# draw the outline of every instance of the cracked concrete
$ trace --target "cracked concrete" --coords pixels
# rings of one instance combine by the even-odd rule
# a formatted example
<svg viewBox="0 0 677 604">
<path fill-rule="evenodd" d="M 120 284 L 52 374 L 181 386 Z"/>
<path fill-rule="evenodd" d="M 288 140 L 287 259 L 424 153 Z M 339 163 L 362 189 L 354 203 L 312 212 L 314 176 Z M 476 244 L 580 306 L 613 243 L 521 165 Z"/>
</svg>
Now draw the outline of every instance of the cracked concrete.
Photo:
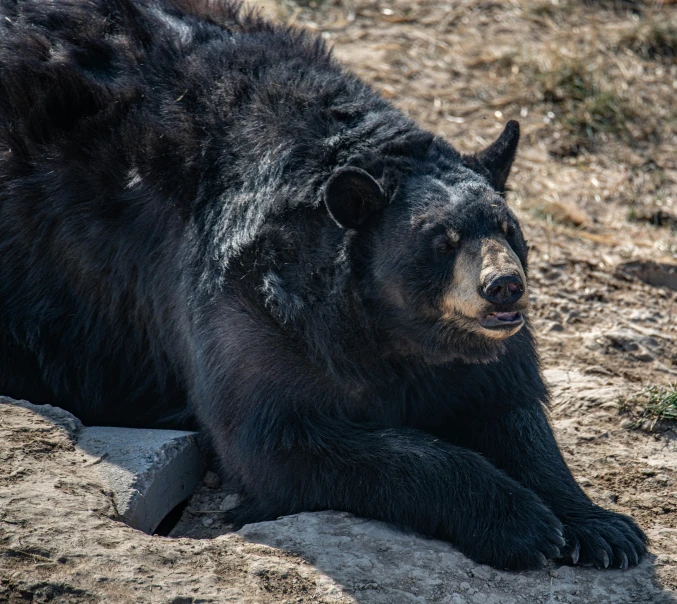
<svg viewBox="0 0 677 604">
<path fill-rule="evenodd" d="M 203 461 L 198 445 L 196 433 L 172 430 L 154 430 L 96 426 L 83 428 L 78 434 L 77 447 L 96 458 L 93 464 L 102 481 L 113 493 L 117 511 L 121 520 L 133 527 L 147 533 L 152 533 L 167 514 L 178 504 L 190 497 L 205 471 Z"/>
</svg>

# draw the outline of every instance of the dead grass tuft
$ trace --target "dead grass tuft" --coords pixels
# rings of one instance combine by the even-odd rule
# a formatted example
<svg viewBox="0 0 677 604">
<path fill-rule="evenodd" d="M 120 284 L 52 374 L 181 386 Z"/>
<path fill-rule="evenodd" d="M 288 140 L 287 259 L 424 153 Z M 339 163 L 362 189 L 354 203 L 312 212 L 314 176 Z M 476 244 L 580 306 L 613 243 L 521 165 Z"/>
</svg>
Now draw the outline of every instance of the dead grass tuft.
<svg viewBox="0 0 677 604">
<path fill-rule="evenodd" d="M 629 49 L 640 57 L 647 60 L 667 60 L 671 62 L 677 57 L 677 25 L 652 20 L 647 23 L 642 23 L 635 29 L 621 38 L 618 46 L 619 50 Z"/>
<path fill-rule="evenodd" d="M 566 144 L 567 152 L 559 155 L 575 155 L 580 149 L 595 150 L 597 136 L 602 133 L 613 135 L 623 140 L 630 139 L 629 123 L 635 120 L 639 117 L 631 102 L 611 86 L 606 86 L 594 65 L 581 59 L 564 57 L 555 53 L 550 60 L 550 66 L 536 71 L 533 78 L 540 89 L 542 102 L 551 104 L 556 118 L 570 139 Z"/>
<path fill-rule="evenodd" d="M 552 220 L 552 222 L 566 226 L 578 228 L 586 226 L 589 222 L 589 217 L 585 212 L 574 204 L 556 201 L 551 201 L 534 206 L 533 212 L 536 217 L 541 219 Z"/>
</svg>

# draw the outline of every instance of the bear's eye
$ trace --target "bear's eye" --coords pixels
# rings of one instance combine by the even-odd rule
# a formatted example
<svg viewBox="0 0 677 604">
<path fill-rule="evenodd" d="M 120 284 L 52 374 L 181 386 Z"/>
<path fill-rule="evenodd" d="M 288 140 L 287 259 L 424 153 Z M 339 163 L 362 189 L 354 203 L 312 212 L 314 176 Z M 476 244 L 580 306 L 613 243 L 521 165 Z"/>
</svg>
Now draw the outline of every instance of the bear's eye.
<svg viewBox="0 0 677 604">
<path fill-rule="evenodd" d="M 434 238 L 434 248 L 437 253 L 441 255 L 446 255 L 452 253 L 458 246 L 458 242 L 452 239 L 447 235 L 440 235 Z"/>
</svg>

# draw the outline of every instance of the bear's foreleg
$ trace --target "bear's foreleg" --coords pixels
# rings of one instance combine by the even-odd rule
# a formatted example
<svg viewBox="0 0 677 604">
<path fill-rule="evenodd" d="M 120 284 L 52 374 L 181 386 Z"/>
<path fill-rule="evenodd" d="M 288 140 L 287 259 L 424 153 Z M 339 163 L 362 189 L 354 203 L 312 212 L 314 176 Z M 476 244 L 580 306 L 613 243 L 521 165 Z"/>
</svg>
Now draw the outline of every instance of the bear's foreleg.
<svg viewBox="0 0 677 604">
<path fill-rule="evenodd" d="M 454 446 L 414 430 L 362 426 L 342 419 L 291 410 L 291 405 L 285 413 L 270 408 L 286 404 L 281 400 L 264 402 L 253 397 L 249 402 L 253 410 L 250 417 L 227 437 L 215 426 L 210 427 L 211 437 L 224 462 L 232 466 L 234 461 L 251 504 L 239 522 L 273 519 L 282 515 L 325 509 L 344 510 L 362 516 L 377 519 L 453 542 L 461 551 L 476 561 L 500 568 L 522 569 L 539 567 L 547 558 L 557 558 L 564 543 L 560 522 L 532 491 L 523 487 L 474 452 Z"/>
<path fill-rule="evenodd" d="M 631 518 L 602 508 L 592 503 L 575 481 L 561 454 L 541 403 L 534 401 L 513 407 L 489 421 L 478 421 L 476 426 L 468 426 L 467 433 L 474 435 L 473 442 L 465 443 L 485 456 L 514 479 L 535 492 L 554 512 L 564 525 L 567 546 L 565 559 L 569 562 L 600 567 L 610 566 L 624 568 L 637 563 L 646 550 L 646 536 Z"/>
<path fill-rule="evenodd" d="M 539 567 L 548 558 L 557 558 L 564 543 L 561 523 L 536 494 L 516 482 L 474 451 L 451 444 L 416 429 L 390 426 L 370 419 L 372 404 L 352 399 L 341 386 L 332 382 L 271 326 L 253 321 L 247 312 L 222 312 L 218 321 L 199 330 L 191 403 L 225 468 L 241 480 L 246 502 L 235 519 L 241 523 L 273 519 L 282 515 L 326 509 L 343 510 L 451 541 L 471 559 L 500 568 L 522 569 Z"/>
</svg>

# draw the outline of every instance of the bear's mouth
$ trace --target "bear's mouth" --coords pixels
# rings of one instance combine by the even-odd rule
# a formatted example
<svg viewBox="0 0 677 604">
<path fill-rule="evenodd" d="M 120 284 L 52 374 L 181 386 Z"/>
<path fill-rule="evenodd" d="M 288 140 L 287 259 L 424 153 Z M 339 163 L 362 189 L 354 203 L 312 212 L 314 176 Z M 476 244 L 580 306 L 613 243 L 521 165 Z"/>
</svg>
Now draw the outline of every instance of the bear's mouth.
<svg viewBox="0 0 677 604">
<path fill-rule="evenodd" d="M 525 322 L 521 312 L 492 312 L 480 317 L 478 320 L 481 326 L 486 329 L 496 330 L 509 329 L 513 329 L 520 326 Z"/>
</svg>

